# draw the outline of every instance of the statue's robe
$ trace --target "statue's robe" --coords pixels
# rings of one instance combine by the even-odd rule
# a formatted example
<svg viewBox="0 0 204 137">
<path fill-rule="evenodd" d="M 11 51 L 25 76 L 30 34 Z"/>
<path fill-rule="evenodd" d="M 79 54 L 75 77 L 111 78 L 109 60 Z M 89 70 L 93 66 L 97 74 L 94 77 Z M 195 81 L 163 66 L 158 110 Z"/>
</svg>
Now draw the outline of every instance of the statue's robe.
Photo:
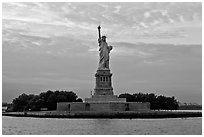
<svg viewBox="0 0 204 137">
<path fill-rule="evenodd" d="M 100 58 L 99 63 L 99 69 L 109 69 L 109 58 L 110 48 L 107 43 L 107 42 L 101 40 L 101 39 L 97 40 L 99 41 L 99 46 L 100 48 L 99 49 L 100 53 L 99 54 Z"/>
</svg>

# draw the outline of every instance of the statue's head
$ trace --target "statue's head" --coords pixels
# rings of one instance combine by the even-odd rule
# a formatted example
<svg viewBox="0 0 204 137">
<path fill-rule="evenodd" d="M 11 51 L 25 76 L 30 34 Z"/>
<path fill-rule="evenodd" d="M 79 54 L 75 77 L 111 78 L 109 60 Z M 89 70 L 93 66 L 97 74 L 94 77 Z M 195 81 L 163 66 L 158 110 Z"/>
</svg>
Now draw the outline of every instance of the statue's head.
<svg viewBox="0 0 204 137">
<path fill-rule="evenodd" d="M 106 36 L 102 36 L 102 40 L 105 41 L 106 41 Z"/>
</svg>

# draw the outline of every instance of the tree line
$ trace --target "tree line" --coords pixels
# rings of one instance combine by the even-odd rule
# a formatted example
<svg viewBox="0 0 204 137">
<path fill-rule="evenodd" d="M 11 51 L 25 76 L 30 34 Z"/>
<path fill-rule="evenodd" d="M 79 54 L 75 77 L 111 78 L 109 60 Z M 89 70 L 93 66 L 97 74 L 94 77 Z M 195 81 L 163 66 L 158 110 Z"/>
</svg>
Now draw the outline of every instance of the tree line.
<svg viewBox="0 0 204 137">
<path fill-rule="evenodd" d="M 57 102 L 82 102 L 82 99 L 77 96 L 73 91 L 54 91 L 48 90 L 47 92 L 43 92 L 38 95 L 37 95 L 30 94 L 28 95 L 24 93 L 19 96 L 12 101 L 12 104 L 10 108 L 9 107 L 10 111 L 26 111 L 30 110 L 33 111 L 37 111 L 42 110 L 42 108 L 46 109 L 47 110 L 56 110 L 57 104 Z"/>
<path fill-rule="evenodd" d="M 149 102 L 150 104 L 150 109 L 157 110 L 177 110 L 179 106 L 179 102 L 176 100 L 174 96 L 170 97 L 166 97 L 162 95 L 158 96 L 153 93 L 145 93 L 147 94 L 141 93 L 130 94 L 128 93 L 123 93 L 125 94 L 121 94 L 120 93 L 119 98 L 126 98 L 126 101 L 129 102 Z"/>
<path fill-rule="evenodd" d="M 34 111 L 39 111 L 43 109 L 48 110 L 56 110 L 57 104 L 57 102 L 83 102 L 83 100 L 76 95 L 77 94 L 72 91 L 54 91 L 48 90 L 47 92 L 43 92 L 38 95 L 30 94 L 28 95 L 24 93 L 17 97 L 18 98 L 13 99 L 12 103 L 7 110 L 10 111 L 29 111 L 27 110 Z M 128 102 L 149 102 L 150 104 L 150 109 L 157 110 L 161 110 L 159 109 L 166 110 L 177 110 L 179 106 L 179 102 L 176 100 L 174 96 L 170 97 L 167 97 L 162 95 L 158 96 L 153 93 L 145 93 L 147 94 L 141 93 L 137 93 L 131 94 L 127 93 L 119 94 L 119 98 L 126 98 L 127 103 Z"/>
</svg>

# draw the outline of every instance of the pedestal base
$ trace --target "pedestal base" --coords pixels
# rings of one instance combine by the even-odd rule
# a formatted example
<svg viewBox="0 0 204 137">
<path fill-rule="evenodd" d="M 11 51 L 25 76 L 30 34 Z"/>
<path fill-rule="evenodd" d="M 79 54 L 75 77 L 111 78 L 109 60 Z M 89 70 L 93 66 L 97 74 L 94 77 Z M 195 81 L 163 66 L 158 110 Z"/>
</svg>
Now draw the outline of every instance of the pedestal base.
<svg viewBox="0 0 204 137">
<path fill-rule="evenodd" d="M 57 111 L 67 111 L 71 112 L 82 111 L 88 112 L 87 111 L 95 113 L 98 112 L 104 112 L 104 114 L 108 112 L 117 112 L 134 111 L 146 111 L 150 110 L 150 103 L 146 102 L 88 102 L 90 103 L 84 102 L 86 103 L 82 102 L 58 102 L 57 105 Z"/>
<path fill-rule="evenodd" d="M 89 102 L 126 102 L 126 98 L 118 98 L 117 95 L 93 95 L 92 98 L 85 98 L 85 102 L 91 103 Z"/>
</svg>

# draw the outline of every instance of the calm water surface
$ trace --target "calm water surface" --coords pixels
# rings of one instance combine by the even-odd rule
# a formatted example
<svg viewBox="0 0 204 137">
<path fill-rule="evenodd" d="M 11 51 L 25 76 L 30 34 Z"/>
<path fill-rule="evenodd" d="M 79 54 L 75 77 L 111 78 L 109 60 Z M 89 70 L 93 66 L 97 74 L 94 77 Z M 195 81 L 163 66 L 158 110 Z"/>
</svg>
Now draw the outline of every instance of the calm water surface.
<svg viewBox="0 0 204 137">
<path fill-rule="evenodd" d="M 81 135 L 84 134 L 88 135 L 89 134 L 102 135 L 109 134 L 107 135 L 126 134 L 136 134 L 134 135 L 143 134 L 143 135 L 148 134 L 152 135 L 159 134 L 174 134 L 172 135 L 184 134 L 182 135 L 189 134 L 198 135 L 202 134 L 202 118 L 180 118 L 172 119 L 174 118 L 166 119 L 68 119 L 46 118 L 42 118 L 20 117 L 14 117 L 2 116 L 2 131 L 3 135 L 9 135 L 13 134 L 17 135 L 24 134 L 31 134 L 40 135 L 44 134 L 49 135 L 72 135 L 77 134 Z"/>
</svg>

